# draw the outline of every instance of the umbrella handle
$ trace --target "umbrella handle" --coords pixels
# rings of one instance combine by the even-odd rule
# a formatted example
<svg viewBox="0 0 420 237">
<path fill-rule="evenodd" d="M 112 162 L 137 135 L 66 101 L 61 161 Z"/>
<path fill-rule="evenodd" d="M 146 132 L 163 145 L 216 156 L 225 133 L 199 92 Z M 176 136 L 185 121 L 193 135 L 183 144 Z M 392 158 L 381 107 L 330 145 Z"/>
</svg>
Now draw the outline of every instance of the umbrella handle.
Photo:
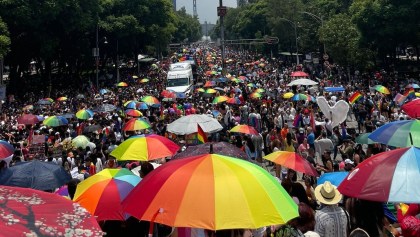
<svg viewBox="0 0 420 237">
<path fill-rule="evenodd" d="M 163 208 L 159 208 L 159 209 L 152 217 L 150 221 L 149 232 L 148 237 L 152 237 L 153 236 L 154 228 L 154 222 L 156 218 L 159 213 L 163 213 Z"/>
</svg>

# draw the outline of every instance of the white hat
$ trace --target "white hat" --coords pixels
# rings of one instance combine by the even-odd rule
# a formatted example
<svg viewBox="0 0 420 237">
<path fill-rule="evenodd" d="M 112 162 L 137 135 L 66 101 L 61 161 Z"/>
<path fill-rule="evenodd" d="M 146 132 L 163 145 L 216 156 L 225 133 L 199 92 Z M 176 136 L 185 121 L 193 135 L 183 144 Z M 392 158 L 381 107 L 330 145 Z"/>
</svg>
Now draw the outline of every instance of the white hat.
<svg viewBox="0 0 420 237">
<path fill-rule="evenodd" d="M 337 190 L 336 186 L 332 185 L 329 181 L 326 181 L 325 183 L 318 185 L 315 189 L 314 193 L 317 200 L 321 203 L 328 205 L 333 205 L 339 203 L 342 198 L 342 194 Z"/>
<path fill-rule="evenodd" d="M 344 163 L 347 164 L 355 165 L 354 164 L 354 162 L 353 161 L 349 159 L 345 159 Z"/>
</svg>

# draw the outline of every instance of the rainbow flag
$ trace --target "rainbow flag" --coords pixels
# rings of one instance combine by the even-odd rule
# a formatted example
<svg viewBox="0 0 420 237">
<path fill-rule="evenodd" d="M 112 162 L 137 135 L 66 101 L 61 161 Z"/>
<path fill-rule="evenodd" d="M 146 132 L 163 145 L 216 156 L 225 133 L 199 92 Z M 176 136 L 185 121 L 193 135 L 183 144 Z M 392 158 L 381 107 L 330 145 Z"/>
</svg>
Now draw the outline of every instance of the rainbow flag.
<svg viewBox="0 0 420 237">
<path fill-rule="evenodd" d="M 411 99 L 416 97 L 415 94 L 415 92 L 413 88 L 409 88 L 404 92 L 404 96 L 408 97 L 407 98 L 407 99 Z"/>
<path fill-rule="evenodd" d="M 407 97 L 399 93 L 395 96 L 394 101 L 394 102 L 400 106 L 404 103 Z"/>
<path fill-rule="evenodd" d="M 359 99 L 363 97 L 361 93 L 357 91 L 349 98 L 349 103 L 353 104 L 359 100 Z"/>
<path fill-rule="evenodd" d="M 197 123 L 198 128 L 197 126 L 197 136 L 198 144 L 203 144 L 207 142 L 207 137 L 205 133 L 202 129 L 200 125 L 198 124 Z"/>
</svg>

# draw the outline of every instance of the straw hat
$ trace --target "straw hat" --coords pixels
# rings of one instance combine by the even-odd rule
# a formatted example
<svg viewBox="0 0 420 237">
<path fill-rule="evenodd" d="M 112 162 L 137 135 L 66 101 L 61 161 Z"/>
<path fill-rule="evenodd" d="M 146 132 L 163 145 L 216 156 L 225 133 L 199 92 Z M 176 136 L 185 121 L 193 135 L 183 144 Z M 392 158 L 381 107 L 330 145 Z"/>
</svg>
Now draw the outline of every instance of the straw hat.
<svg viewBox="0 0 420 237">
<path fill-rule="evenodd" d="M 321 203 L 328 205 L 332 205 L 336 204 L 341 200 L 342 196 L 342 194 L 337 190 L 336 186 L 332 185 L 329 181 L 326 181 L 326 182 L 322 184 L 317 186 L 314 191 L 316 199 Z"/>
</svg>

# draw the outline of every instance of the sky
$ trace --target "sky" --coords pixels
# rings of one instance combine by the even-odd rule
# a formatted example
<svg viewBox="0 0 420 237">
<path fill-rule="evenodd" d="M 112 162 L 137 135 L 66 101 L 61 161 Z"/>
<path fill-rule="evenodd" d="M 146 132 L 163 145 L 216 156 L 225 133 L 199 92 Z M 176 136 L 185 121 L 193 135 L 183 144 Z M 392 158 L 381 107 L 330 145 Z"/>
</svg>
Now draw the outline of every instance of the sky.
<svg viewBox="0 0 420 237">
<path fill-rule="evenodd" d="M 196 0 L 197 4 L 197 11 L 200 23 L 204 23 L 205 20 L 209 23 L 215 24 L 218 18 L 217 15 L 217 6 L 219 6 L 219 0 Z M 193 14 L 193 0 L 177 0 L 177 4 L 176 6 L 177 10 L 184 6 L 188 14 Z M 237 0 L 223 0 L 223 5 L 229 7 L 236 7 L 237 5 Z"/>
</svg>

